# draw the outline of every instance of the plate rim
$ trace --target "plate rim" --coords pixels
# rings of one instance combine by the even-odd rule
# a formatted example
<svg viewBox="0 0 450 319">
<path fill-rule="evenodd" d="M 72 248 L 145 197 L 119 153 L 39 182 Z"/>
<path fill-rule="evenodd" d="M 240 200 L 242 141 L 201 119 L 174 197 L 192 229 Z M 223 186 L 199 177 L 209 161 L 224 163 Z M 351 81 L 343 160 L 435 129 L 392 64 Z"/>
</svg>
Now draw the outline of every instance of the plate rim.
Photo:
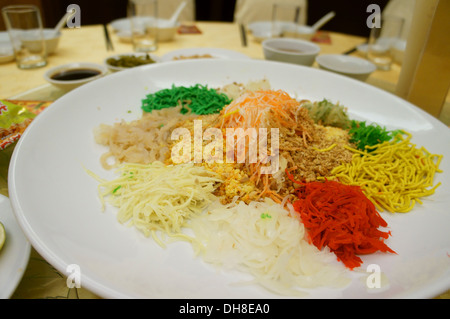
<svg viewBox="0 0 450 319">
<path fill-rule="evenodd" d="M 8 269 L 8 272 L 13 274 L 7 284 L 0 289 L 0 299 L 7 298 L 11 298 L 21 281 L 25 273 L 30 258 L 31 250 L 31 244 L 23 232 L 17 220 L 12 208 L 10 199 L 6 196 L 0 193 L 0 206 L 5 206 L 7 207 L 5 215 L 5 219 L 0 220 L 3 224 L 7 233 L 6 241 L 8 241 L 8 237 L 11 236 L 15 238 L 14 242 L 13 251 L 9 250 L 6 242 L 5 245 L 0 253 L 0 259 L 8 257 L 10 260 L 14 258 L 14 262 L 11 262 L 11 269 Z M 16 239 L 20 236 L 20 242 L 16 244 L 17 240 Z"/>
</svg>

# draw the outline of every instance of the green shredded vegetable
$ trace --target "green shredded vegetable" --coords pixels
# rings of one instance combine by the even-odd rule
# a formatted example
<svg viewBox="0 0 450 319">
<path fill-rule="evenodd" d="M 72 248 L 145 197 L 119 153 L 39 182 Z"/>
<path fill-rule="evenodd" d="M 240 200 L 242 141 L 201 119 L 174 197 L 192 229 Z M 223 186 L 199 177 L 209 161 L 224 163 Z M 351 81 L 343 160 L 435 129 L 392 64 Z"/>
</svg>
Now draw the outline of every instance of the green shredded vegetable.
<svg viewBox="0 0 450 319">
<path fill-rule="evenodd" d="M 113 194 L 117 192 L 121 187 L 121 185 L 117 186 L 115 189 L 114 188 L 112 192 Z"/>
<path fill-rule="evenodd" d="M 350 141 L 356 145 L 358 149 L 362 150 L 366 150 L 366 146 L 374 146 L 390 140 L 398 134 L 403 132 L 400 130 L 390 131 L 386 130 L 386 128 L 374 123 L 367 125 L 365 121 L 361 121 L 351 120 L 351 126 L 349 132 L 351 136 Z M 367 151 L 371 152 L 376 148 L 368 148 Z"/>
<path fill-rule="evenodd" d="M 163 89 L 152 94 L 147 95 L 145 99 L 142 100 L 142 109 L 146 112 L 177 106 L 181 103 L 182 107 L 180 113 L 185 114 L 190 111 L 198 115 L 203 115 L 217 113 L 221 111 L 223 107 L 231 102 L 231 99 L 223 93 L 219 93 L 214 89 L 198 84 L 190 87 L 177 86 L 173 85 L 170 89 Z"/>
<path fill-rule="evenodd" d="M 269 219 L 273 217 L 268 213 L 262 213 L 260 217 L 262 218 L 260 219 L 265 219 L 269 218 Z"/>
<path fill-rule="evenodd" d="M 345 107 L 341 105 L 332 103 L 326 99 L 319 102 L 311 102 L 303 105 L 309 112 L 310 116 L 316 124 L 320 124 L 320 125 L 337 127 L 345 129 L 349 127 L 350 123 L 350 120 L 347 114 Z"/>
</svg>

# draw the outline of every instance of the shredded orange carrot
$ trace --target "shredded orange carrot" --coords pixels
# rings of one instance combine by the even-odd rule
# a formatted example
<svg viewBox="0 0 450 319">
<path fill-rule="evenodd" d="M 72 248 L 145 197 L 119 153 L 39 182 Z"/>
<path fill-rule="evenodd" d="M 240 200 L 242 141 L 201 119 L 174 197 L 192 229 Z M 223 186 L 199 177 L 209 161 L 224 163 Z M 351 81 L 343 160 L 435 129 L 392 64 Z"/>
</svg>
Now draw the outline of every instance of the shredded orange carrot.
<svg viewBox="0 0 450 319">
<path fill-rule="evenodd" d="M 298 198 L 293 204 L 295 211 L 299 213 L 307 231 L 309 238 L 314 245 L 320 249 L 327 245 L 333 253 L 334 252 L 338 259 L 344 263 L 346 267 L 352 269 L 361 265 L 363 260 L 356 255 L 373 253 L 377 251 L 396 253 L 383 242 L 390 236 L 390 232 L 385 232 L 378 229 L 380 227 L 386 227 L 387 223 L 376 210 L 374 205 L 364 194 L 358 186 L 345 185 L 335 181 L 305 183 L 297 192 Z"/>
<path fill-rule="evenodd" d="M 223 108 L 221 112 L 222 118 L 221 127 L 234 128 L 240 127 L 244 129 L 251 128 L 267 127 L 269 117 L 275 118 L 280 126 L 275 127 L 287 126 L 292 127 L 297 127 L 295 115 L 300 106 L 300 102 L 292 98 L 285 92 L 281 90 L 261 90 L 259 91 L 250 91 L 245 93 Z"/>
<path fill-rule="evenodd" d="M 221 110 L 220 116 L 220 120 L 217 125 L 223 131 L 227 128 L 241 128 L 245 130 L 251 128 L 277 128 L 283 131 L 296 135 L 301 138 L 306 148 L 308 140 L 312 140 L 311 132 L 308 132 L 307 125 L 304 123 L 306 114 L 302 113 L 301 102 L 293 98 L 286 92 L 282 90 L 260 90 L 258 91 L 248 91 L 241 95 Z M 248 168 L 250 178 L 260 190 L 258 198 L 265 197 L 269 197 L 278 202 L 282 202 L 283 198 L 275 191 L 271 189 L 273 180 L 268 176 L 261 176 L 261 167 L 262 163 L 260 162 L 253 164 L 248 163 L 246 167 Z M 248 145 L 245 149 L 248 150 Z"/>
</svg>

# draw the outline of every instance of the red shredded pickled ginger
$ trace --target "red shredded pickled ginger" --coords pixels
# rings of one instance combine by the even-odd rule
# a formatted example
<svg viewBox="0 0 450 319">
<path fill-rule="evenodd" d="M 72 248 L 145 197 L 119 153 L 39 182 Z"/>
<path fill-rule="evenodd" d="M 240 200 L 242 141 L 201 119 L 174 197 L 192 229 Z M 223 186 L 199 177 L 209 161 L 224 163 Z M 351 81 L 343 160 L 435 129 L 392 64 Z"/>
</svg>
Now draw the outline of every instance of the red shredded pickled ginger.
<svg viewBox="0 0 450 319">
<path fill-rule="evenodd" d="M 293 202 L 294 208 L 300 215 L 308 234 L 310 241 L 319 249 L 327 246 L 347 268 L 352 269 L 361 265 L 363 261 L 357 255 L 374 253 L 378 251 L 396 253 L 383 242 L 390 236 L 390 232 L 381 231 L 378 227 L 386 227 L 387 223 L 380 215 L 373 204 L 364 194 L 359 186 L 345 185 L 335 181 L 315 182 L 302 184 L 297 193 L 298 199 Z"/>
</svg>

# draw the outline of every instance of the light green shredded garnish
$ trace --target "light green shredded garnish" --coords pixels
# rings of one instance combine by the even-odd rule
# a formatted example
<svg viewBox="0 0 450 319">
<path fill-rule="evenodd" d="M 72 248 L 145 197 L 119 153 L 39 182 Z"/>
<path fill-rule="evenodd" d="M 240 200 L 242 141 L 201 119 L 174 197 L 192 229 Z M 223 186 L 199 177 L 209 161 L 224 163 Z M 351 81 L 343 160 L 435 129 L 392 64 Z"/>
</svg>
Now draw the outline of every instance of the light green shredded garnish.
<svg viewBox="0 0 450 319">
<path fill-rule="evenodd" d="M 112 192 L 112 194 L 116 193 L 121 187 L 121 185 L 117 186 Z"/>
<path fill-rule="evenodd" d="M 338 104 L 334 104 L 329 101 L 325 99 L 319 102 L 313 102 L 307 103 L 303 105 L 309 112 L 310 116 L 316 124 L 327 126 L 331 126 L 345 129 L 349 127 L 350 121 L 344 106 Z"/>
</svg>

